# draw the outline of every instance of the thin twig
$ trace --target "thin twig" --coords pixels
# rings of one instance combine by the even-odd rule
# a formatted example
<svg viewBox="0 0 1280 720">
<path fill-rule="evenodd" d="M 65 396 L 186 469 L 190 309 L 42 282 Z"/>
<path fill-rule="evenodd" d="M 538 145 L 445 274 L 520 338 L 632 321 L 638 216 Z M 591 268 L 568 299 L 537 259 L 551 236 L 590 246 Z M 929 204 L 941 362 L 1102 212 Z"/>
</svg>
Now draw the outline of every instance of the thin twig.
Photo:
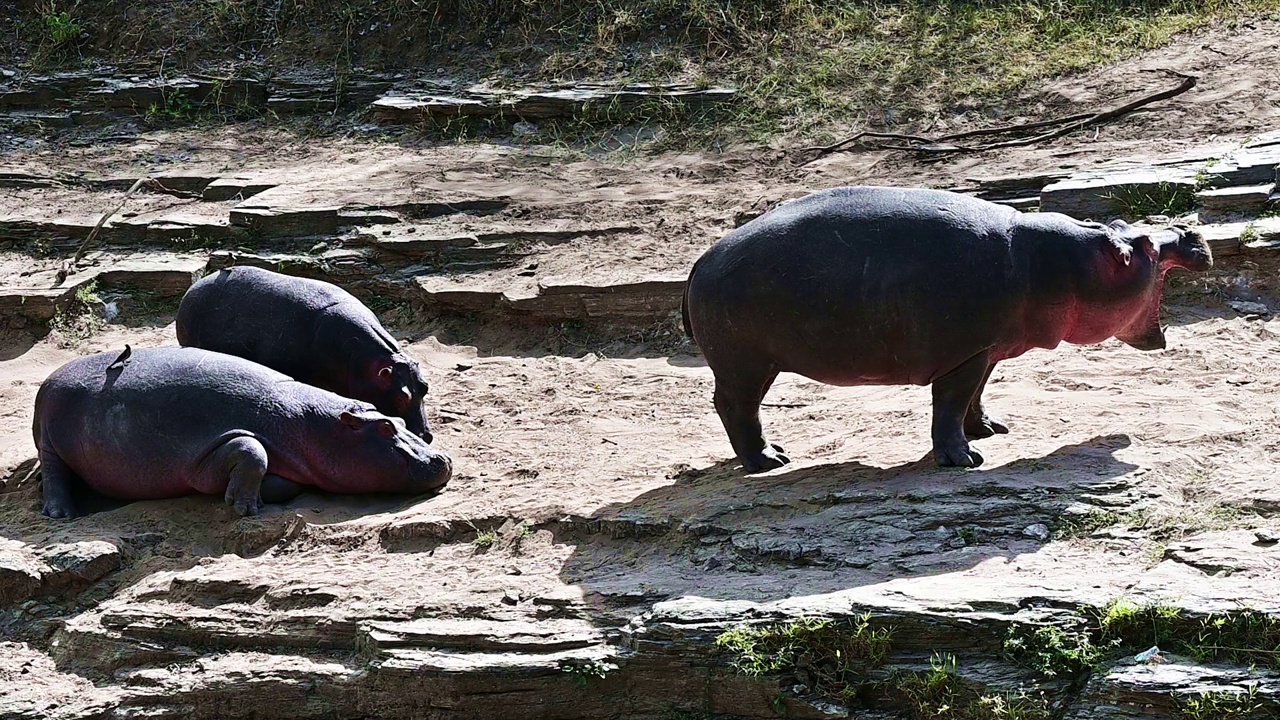
<svg viewBox="0 0 1280 720">
<path fill-rule="evenodd" d="M 97 236 L 103 226 L 110 218 L 121 210 L 129 198 L 151 178 L 144 177 L 138 179 L 130 188 L 115 208 L 104 214 L 93 228 L 79 247 L 70 262 L 71 267 L 77 265 L 90 245 Z"/>
<path fill-rule="evenodd" d="M 995 149 L 1024 146 L 1063 136 L 1088 125 L 1100 123 L 1126 115 L 1141 107 L 1177 96 L 1196 86 L 1197 78 L 1193 76 L 1178 74 L 1184 79 L 1177 87 L 1146 96 L 1122 106 L 1093 115 L 1088 118 L 1067 125 L 1050 132 L 1028 138 L 1011 140 L 980 146 L 958 148 L 963 152 L 976 152 Z"/>
<path fill-rule="evenodd" d="M 1082 113 L 1054 119 L 961 132 L 932 138 L 904 134 L 863 131 L 830 145 L 803 148 L 799 152 L 813 155 L 799 164 L 803 165 L 835 152 L 843 150 L 865 138 L 905 141 L 910 145 L 883 143 L 872 146 L 877 150 L 899 150 L 933 154 L 964 152 L 979 152 L 997 149 L 1031 145 L 1063 136 L 1087 126 L 1102 123 L 1128 114 L 1144 106 L 1180 95 L 1196 85 L 1197 77 L 1170 70 L 1162 70 L 1183 80 L 1178 86 L 1145 96 L 1115 108 L 1095 113 Z M 1027 137 L 1016 138 L 974 146 L 955 145 L 952 141 L 967 138 L 994 135 L 1017 134 L 1021 132 L 1057 126 L 1054 130 Z"/>
</svg>

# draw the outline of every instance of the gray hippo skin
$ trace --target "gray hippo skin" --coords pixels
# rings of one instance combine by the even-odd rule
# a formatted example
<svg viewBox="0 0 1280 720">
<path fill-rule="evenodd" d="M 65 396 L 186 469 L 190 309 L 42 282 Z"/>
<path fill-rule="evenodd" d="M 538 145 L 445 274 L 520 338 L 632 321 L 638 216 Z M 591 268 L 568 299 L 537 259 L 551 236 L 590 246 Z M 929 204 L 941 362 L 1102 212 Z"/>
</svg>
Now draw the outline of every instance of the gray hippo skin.
<svg viewBox="0 0 1280 720">
<path fill-rule="evenodd" d="M 1177 227 L 1143 234 L 1119 220 L 1108 225 L 1079 221 L 1059 213 L 1021 213 L 1008 207 L 950 192 L 911 188 L 851 187 L 821 191 L 780 206 L 718 240 L 695 264 L 684 293 L 684 327 L 702 351 L 715 377 L 714 403 L 737 456 L 748 473 L 772 469 L 790 462 L 781 449 L 765 440 L 759 417 L 759 405 L 779 372 L 793 372 L 832 385 L 932 384 L 933 401 L 932 446 L 939 466 L 976 467 L 984 460 L 965 439 L 1009 432 L 1007 427 L 984 410 L 981 393 L 996 363 L 1036 348 L 1098 343 L 1113 336 L 1140 350 L 1163 349 L 1166 343 L 1159 321 L 1165 273 L 1174 266 L 1201 272 L 1213 264 L 1208 246 L 1200 237 Z"/>
<path fill-rule="evenodd" d="M 419 494 L 439 490 L 451 479 L 452 461 L 405 427 L 404 421 L 378 413 L 372 406 L 297 381 L 248 360 L 194 348 L 168 347 L 89 356 L 71 361 L 51 374 L 36 394 L 33 434 L 42 471 L 45 514 L 51 517 L 76 517 L 80 482 L 107 497 L 130 500 L 171 498 L 196 493 L 219 494 L 242 515 L 257 514 L 263 502 L 284 502 L 309 486 L 336 493 L 390 492 Z"/>
<path fill-rule="evenodd" d="M 343 289 L 326 282 L 294 277 L 254 267 L 235 267 L 216 272 L 194 283 L 182 300 L 176 316 L 176 331 L 179 344 L 243 357 L 320 388 L 373 404 L 382 413 L 404 419 L 409 429 L 431 443 L 432 436 L 424 414 L 423 399 L 429 389 L 417 363 L 402 353 L 399 345 L 367 307 Z"/>
</svg>

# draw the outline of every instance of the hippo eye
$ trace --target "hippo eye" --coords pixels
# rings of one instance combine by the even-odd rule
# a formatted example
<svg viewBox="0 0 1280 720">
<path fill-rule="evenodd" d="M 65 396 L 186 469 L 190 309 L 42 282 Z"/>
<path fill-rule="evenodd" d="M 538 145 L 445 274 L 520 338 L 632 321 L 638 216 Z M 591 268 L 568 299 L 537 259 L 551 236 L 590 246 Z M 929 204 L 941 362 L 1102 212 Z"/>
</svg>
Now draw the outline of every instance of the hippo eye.
<svg viewBox="0 0 1280 720">
<path fill-rule="evenodd" d="M 397 433 L 397 429 L 395 425 L 392 421 L 385 419 L 376 421 L 376 427 L 377 431 L 381 436 L 389 438 L 394 437 Z"/>
</svg>

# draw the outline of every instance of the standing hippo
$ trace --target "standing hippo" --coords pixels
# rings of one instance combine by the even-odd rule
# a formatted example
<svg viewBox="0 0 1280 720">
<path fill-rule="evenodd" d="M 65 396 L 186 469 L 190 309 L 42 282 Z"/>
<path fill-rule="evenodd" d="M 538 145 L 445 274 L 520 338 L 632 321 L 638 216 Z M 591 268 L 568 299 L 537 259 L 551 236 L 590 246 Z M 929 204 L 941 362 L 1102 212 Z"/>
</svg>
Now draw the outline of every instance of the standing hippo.
<svg viewBox="0 0 1280 720">
<path fill-rule="evenodd" d="M 779 372 L 787 371 L 833 385 L 932 384 L 933 403 L 932 437 L 935 460 L 942 466 L 977 467 L 984 460 L 965 439 L 1009 432 L 1008 427 L 985 411 L 981 394 L 995 364 L 1037 347 L 1051 349 L 1062 343 L 1097 344 L 1113 336 L 1140 351 L 1166 347 L 1159 320 L 1164 277 L 1172 267 L 1202 272 L 1213 265 L 1210 251 L 1203 238 L 1178 228 L 1145 233 L 1119 221 L 1107 225 L 1079 221 L 1059 213 L 1023 213 L 998 204 L 950 192 L 913 188 L 847 187 L 821 191 L 787 203 L 746 224 L 716 243 L 696 262 L 686 286 L 682 310 L 685 329 L 702 351 L 715 377 L 714 403 L 736 454 L 748 473 L 772 469 L 790 462 L 779 447 L 765 440 L 759 416 L 759 405 Z"/>
<path fill-rule="evenodd" d="M 127 500 L 169 498 L 196 493 L 219 494 L 242 515 L 256 515 L 262 503 L 288 500 L 308 485 L 336 493 L 392 492 L 416 494 L 439 490 L 451 479 L 452 461 L 405 427 L 404 421 L 378 413 L 371 405 L 302 383 L 250 361 L 201 349 L 168 347 L 113 354 L 98 354 L 74 360 L 55 371 L 41 386 L 36 396 L 33 432 L 43 476 L 44 513 L 50 517 L 75 518 L 81 482 L 102 495 Z"/>
<path fill-rule="evenodd" d="M 402 353 L 400 346 L 367 307 L 346 291 L 330 283 L 294 277 L 254 267 L 235 267 L 218 271 L 196 282 L 183 297 L 176 316 L 176 331 L 179 344 L 234 355 L 254 361 L 303 382 L 349 397 L 371 403 L 383 414 L 403 418 L 409 430 L 431 442 L 433 438 L 424 414 L 423 399 L 429 389 L 417 363 Z"/>
</svg>

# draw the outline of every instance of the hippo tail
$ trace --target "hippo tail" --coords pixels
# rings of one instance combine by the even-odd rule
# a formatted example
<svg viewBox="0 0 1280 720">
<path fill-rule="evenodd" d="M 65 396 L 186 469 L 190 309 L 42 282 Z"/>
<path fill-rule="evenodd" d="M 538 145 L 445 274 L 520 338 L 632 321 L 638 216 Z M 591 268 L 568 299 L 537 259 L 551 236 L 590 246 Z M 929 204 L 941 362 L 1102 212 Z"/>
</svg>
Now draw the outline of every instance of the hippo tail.
<svg viewBox="0 0 1280 720">
<path fill-rule="evenodd" d="M 698 262 L 695 262 L 685 283 L 682 295 L 681 310 L 682 325 L 685 333 L 696 345 L 697 341 L 694 335 L 691 325 L 688 305 L 689 295 L 689 288 L 693 279 L 693 275 L 697 268 Z"/>
</svg>

